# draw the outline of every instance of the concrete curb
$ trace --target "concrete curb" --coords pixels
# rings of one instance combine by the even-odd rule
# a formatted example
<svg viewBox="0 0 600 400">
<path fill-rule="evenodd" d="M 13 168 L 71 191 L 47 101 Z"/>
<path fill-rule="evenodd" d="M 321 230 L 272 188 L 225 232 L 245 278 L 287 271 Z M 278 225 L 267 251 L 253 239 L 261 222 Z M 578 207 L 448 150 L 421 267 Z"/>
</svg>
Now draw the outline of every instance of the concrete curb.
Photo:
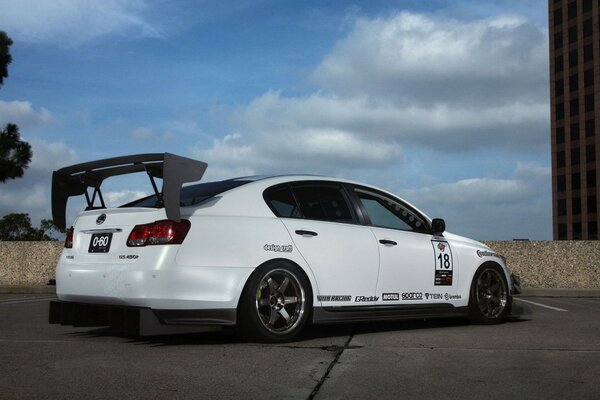
<svg viewBox="0 0 600 400">
<path fill-rule="evenodd" d="M 0 294 L 56 294 L 56 286 L 44 285 L 0 285 Z"/>
<path fill-rule="evenodd" d="M 525 297 L 600 297 L 600 289 L 591 289 L 593 288 L 585 289 L 557 288 L 522 288 L 522 293 L 518 296 Z"/>
<path fill-rule="evenodd" d="M 523 288 L 520 297 L 600 297 L 600 289 L 581 289 L 559 288 Z M 0 285 L 0 294 L 56 294 L 56 286 L 44 285 Z"/>
</svg>

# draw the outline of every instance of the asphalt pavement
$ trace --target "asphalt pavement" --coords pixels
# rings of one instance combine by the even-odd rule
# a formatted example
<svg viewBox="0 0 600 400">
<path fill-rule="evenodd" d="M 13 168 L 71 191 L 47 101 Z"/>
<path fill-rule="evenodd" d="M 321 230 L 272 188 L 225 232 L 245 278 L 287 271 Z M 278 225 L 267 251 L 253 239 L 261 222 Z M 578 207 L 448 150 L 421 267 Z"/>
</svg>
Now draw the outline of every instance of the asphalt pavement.
<svg viewBox="0 0 600 400">
<path fill-rule="evenodd" d="M 471 325 L 460 319 L 428 320 L 311 327 L 297 342 L 275 345 L 244 343 L 231 331 L 146 338 L 131 338 L 112 335 L 104 329 L 66 327 L 47 324 L 48 301 L 54 296 L 46 294 L 28 295 L 0 294 L 0 399 L 314 399 L 529 399 L 600 399 L 600 298 L 522 298 L 534 313 L 523 318 L 492 326 Z"/>
</svg>

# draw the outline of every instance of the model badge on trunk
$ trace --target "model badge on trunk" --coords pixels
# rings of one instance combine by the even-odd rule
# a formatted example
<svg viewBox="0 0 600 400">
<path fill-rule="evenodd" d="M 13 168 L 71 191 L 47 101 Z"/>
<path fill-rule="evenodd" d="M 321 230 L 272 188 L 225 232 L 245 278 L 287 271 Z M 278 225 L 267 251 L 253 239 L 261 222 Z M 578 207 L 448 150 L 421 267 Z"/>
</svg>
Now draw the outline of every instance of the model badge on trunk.
<svg viewBox="0 0 600 400">
<path fill-rule="evenodd" d="M 96 224 L 99 225 L 100 225 L 105 222 L 106 218 L 106 214 L 102 213 L 96 220 Z"/>
</svg>

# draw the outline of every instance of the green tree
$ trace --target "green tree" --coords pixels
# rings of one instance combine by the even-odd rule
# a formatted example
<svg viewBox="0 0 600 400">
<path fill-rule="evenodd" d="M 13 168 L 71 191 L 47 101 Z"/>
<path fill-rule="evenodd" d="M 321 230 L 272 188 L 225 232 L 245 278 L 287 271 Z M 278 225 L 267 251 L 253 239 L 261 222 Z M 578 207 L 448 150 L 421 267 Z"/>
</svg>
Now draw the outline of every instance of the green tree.
<svg viewBox="0 0 600 400">
<path fill-rule="evenodd" d="M 9 48 L 14 42 L 10 39 L 4 31 L 0 31 L 0 85 L 3 85 L 3 81 L 8 75 L 8 66 L 12 61 L 12 57 L 9 52 Z"/>
<path fill-rule="evenodd" d="M 31 221 L 28 214 L 24 213 L 12 213 L 6 215 L 0 219 L 0 240 L 7 241 L 27 241 L 58 240 L 54 237 L 60 233 L 65 233 L 65 231 L 56 227 L 51 220 L 45 219 L 41 221 L 40 228 L 36 228 L 32 226 Z"/>
<path fill-rule="evenodd" d="M 14 179 L 23 176 L 25 169 L 27 169 L 32 157 L 31 146 L 26 142 L 21 140 L 19 132 L 18 126 L 9 122 L 0 132 L 0 182 L 5 183 L 7 179 Z M 10 55 L 9 48 L 13 42 L 4 31 L 0 31 L 0 87 L 4 82 L 4 78 L 8 77 L 8 66 L 12 61 L 12 56 Z"/>
<path fill-rule="evenodd" d="M 8 179 L 14 179 L 18 177 L 22 177 L 32 157 L 32 152 L 30 144 L 20 139 L 19 129 L 17 125 L 9 123 L 0 132 L 0 182 L 4 183 Z"/>
</svg>

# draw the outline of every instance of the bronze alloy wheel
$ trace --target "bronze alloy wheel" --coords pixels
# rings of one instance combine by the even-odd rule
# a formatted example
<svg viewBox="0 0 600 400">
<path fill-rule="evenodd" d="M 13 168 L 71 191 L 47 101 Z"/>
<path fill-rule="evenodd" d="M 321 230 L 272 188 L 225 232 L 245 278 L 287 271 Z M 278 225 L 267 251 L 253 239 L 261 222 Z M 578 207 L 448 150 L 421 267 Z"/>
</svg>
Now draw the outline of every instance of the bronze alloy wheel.
<svg viewBox="0 0 600 400">
<path fill-rule="evenodd" d="M 503 315 L 507 305 L 508 299 L 508 290 L 504 279 L 500 272 L 495 268 L 487 268 L 482 270 L 477 279 L 475 289 L 475 301 L 479 311 L 484 318 L 492 320 L 499 318 Z"/>
<path fill-rule="evenodd" d="M 295 329 L 302 319 L 303 314 L 306 312 L 306 296 L 305 291 L 296 275 L 287 269 L 277 268 L 268 271 L 261 279 L 256 292 L 255 303 L 255 307 L 262 325 L 270 332 L 276 334 L 285 334 Z"/>
</svg>

